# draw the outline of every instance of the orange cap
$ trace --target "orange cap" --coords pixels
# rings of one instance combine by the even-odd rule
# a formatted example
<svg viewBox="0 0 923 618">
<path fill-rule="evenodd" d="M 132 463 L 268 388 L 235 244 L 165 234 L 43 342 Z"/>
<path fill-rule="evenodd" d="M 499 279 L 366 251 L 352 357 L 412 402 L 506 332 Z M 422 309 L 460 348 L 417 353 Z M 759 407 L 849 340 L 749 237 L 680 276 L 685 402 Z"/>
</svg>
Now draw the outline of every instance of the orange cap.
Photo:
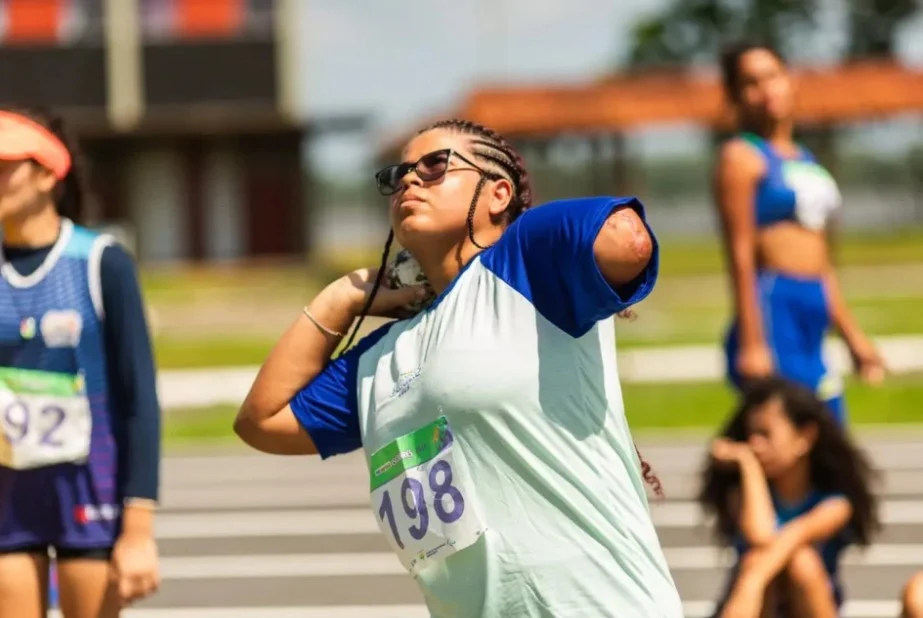
<svg viewBox="0 0 923 618">
<path fill-rule="evenodd" d="M 33 159 L 52 172 L 59 181 L 65 178 L 71 168 L 72 160 L 70 153 L 61 140 L 50 131 L 27 117 L 11 112 L 0 111 L 0 160 L 22 160 Z"/>
</svg>

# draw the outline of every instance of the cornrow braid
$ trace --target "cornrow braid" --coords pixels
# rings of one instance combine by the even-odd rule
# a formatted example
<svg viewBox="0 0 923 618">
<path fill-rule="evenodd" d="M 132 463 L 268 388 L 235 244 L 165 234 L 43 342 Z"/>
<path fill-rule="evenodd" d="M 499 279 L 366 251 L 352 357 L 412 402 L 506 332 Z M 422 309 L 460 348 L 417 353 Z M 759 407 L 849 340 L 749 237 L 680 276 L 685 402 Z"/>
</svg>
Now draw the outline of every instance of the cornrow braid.
<svg viewBox="0 0 923 618">
<path fill-rule="evenodd" d="M 387 267 L 387 263 L 393 242 L 394 236 L 393 231 L 389 231 L 388 236 L 381 257 L 379 269 L 372 288 L 360 313 L 359 318 L 348 339 L 346 345 L 340 350 L 340 355 L 344 354 L 352 345 L 356 338 L 364 320 L 367 315 L 381 285 L 383 281 Z"/>
<path fill-rule="evenodd" d="M 437 122 L 421 130 L 418 135 L 436 129 L 448 130 L 464 135 L 472 136 L 473 154 L 496 170 L 498 177 L 508 176 L 513 185 L 513 195 L 505 212 L 507 223 L 511 223 L 532 205 L 533 197 L 529 174 L 522 158 L 512 145 L 501 135 L 491 129 L 468 120 L 454 118 Z M 486 179 L 482 177 L 477 186 L 468 212 L 467 225 L 469 240 L 479 248 L 485 248 L 475 240 L 473 226 L 475 209 Z"/>
</svg>

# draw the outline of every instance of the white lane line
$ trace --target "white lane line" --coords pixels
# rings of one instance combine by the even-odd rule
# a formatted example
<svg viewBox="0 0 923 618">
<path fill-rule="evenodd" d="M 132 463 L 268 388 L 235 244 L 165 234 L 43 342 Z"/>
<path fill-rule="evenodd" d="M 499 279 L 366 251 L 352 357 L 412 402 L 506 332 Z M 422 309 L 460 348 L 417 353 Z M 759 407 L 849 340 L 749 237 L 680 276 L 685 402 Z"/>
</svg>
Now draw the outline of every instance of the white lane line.
<svg viewBox="0 0 923 618">
<path fill-rule="evenodd" d="M 197 512 L 181 513 L 166 511 L 159 514 L 157 524 L 157 536 L 162 539 L 223 538 L 241 537 L 318 536 L 337 534 L 372 534 L 380 531 L 370 508 L 350 508 L 344 509 L 267 510 L 240 512 Z M 653 502 L 651 508 L 652 519 L 658 528 L 673 528 L 688 529 L 703 525 L 704 519 L 699 505 L 692 501 Z M 880 515 L 884 525 L 923 524 L 923 500 L 884 500 L 881 505 Z"/>
<path fill-rule="evenodd" d="M 362 606 L 339 606 L 261 607 L 235 608 L 230 607 L 196 608 L 127 609 L 122 611 L 123 618 L 266 618 L 270 616 L 274 618 L 367 618 L 371 616 L 378 618 L 429 618 L 430 614 L 423 605 L 366 605 Z M 900 604 L 896 601 L 868 600 L 848 600 L 844 605 L 840 614 L 841 618 L 880 618 L 896 616 L 900 613 Z M 683 603 L 684 614 L 686 618 L 705 618 L 712 615 L 715 605 L 713 601 L 688 601 Z M 52 610 L 49 614 L 50 618 L 63 618 L 59 610 Z"/>
<path fill-rule="evenodd" d="M 840 618 L 892 618 L 898 616 L 901 610 L 900 603 L 896 601 L 870 600 L 848 600 L 844 604 L 839 615 Z M 715 609 L 715 603 L 711 601 L 691 601 L 683 603 L 685 618 L 704 618 L 712 616 Z"/>
<path fill-rule="evenodd" d="M 394 554 L 381 552 L 351 553 L 315 553 L 166 557 L 161 560 L 162 577 L 168 580 L 221 579 L 235 578 L 336 577 L 402 575 L 406 573 Z M 866 550 L 848 550 L 843 559 L 843 566 L 884 567 L 920 565 L 923 554 L 923 544 L 881 544 L 872 546 Z M 708 571 L 728 569 L 733 563 L 735 557 L 731 551 L 707 547 L 682 547 L 663 550 L 671 571 Z"/>
<path fill-rule="evenodd" d="M 225 607 L 203 608 L 176 608 L 126 609 L 121 612 L 121 618 L 368 618 L 372 615 L 376 618 L 429 618 L 430 614 L 423 605 L 362 605 L 353 606 L 252 607 L 240 608 Z M 63 618 L 57 609 L 49 612 L 49 618 Z"/>
</svg>

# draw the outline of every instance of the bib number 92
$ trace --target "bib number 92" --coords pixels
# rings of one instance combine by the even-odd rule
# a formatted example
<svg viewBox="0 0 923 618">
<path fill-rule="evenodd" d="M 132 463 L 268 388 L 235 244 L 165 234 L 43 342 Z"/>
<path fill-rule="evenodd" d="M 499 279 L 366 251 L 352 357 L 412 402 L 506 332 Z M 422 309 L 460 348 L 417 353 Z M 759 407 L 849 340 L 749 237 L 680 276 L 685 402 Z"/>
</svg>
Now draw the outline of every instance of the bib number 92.
<svg viewBox="0 0 923 618">
<path fill-rule="evenodd" d="M 6 405 L 3 411 L 3 432 L 9 443 L 14 448 L 30 438 L 35 440 L 40 445 L 53 448 L 61 447 L 65 444 L 57 434 L 66 419 L 66 412 L 62 407 L 52 404 L 38 408 L 35 413 L 31 413 L 30 409 L 24 401 L 15 399 Z"/>
<path fill-rule="evenodd" d="M 6 446 L 0 454 L 0 465 L 19 470 L 38 468 L 64 463 L 79 463 L 86 460 L 90 449 L 92 422 L 89 403 L 85 397 L 61 397 L 40 395 L 12 396 L 7 392 L 5 397 L 0 392 L 0 426 Z"/>
</svg>

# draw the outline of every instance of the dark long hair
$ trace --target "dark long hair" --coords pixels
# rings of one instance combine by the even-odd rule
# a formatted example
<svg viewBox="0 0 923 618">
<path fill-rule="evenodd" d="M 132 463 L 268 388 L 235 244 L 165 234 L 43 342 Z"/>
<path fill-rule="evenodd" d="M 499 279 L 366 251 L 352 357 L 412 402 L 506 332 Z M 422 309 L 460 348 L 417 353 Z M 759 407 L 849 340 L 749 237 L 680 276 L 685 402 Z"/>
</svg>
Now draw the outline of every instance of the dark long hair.
<svg viewBox="0 0 923 618">
<path fill-rule="evenodd" d="M 817 439 L 809 455 L 810 480 L 816 491 L 843 494 L 852 505 L 852 517 L 848 525 L 853 537 L 861 545 L 867 545 L 879 526 L 876 499 L 871 489 L 875 474 L 868 461 L 833 417 L 825 404 L 808 389 L 776 376 L 752 381 L 746 385 L 738 409 L 721 432 L 720 436 L 741 442 L 747 439 L 746 421 L 749 415 L 772 399 L 779 399 L 788 418 L 799 430 L 813 424 L 817 429 Z M 716 516 L 716 534 L 722 541 L 731 542 L 738 530 L 738 524 L 731 511 L 730 496 L 741 488 L 739 470 L 722 468 L 709 458 L 704 471 L 704 481 L 698 499 L 705 511 Z"/>
<path fill-rule="evenodd" d="M 786 60 L 780 51 L 770 44 L 758 41 L 740 41 L 724 47 L 721 52 L 719 62 L 724 90 L 728 98 L 734 102 L 739 101 L 740 89 L 740 61 L 744 55 L 752 51 L 760 50 L 768 52 L 773 56 L 783 65 L 787 65 Z"/>
<path fill-rule="evenodd" d="M 3 111 L 20 115 L 38 124 L 56 136 L 70 153 L 72 161 L 71 167 L 68 173 L 58 184 L 55 190 L 54 200 L 56 209 L 59 214 L 78 223 L 82 222 L 85 214 L 87 194 L 83 173 L 85 163 L 76 139 L 69 131 L 61 117 L 44 108 L 31 106 L 12 106 L 3 108 Z"/>
</svg>

